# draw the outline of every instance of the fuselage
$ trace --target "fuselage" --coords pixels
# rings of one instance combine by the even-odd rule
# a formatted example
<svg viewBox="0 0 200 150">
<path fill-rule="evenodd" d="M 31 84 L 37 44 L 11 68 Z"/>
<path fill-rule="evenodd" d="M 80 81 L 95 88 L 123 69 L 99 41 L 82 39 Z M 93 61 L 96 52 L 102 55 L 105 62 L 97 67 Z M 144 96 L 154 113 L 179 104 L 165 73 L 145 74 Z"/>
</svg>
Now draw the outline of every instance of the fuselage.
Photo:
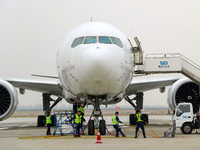
<svg viewBox="0 0 200 150">
<path fill-rule="evenodd" d="M 97 22 L 90 22 L 79 26 L 73 30 L 68 34 L 64 40 L 61 48 L 58 52 L 57 57 L 57 68 L 60 81 L 64 88 L 68 91 L 74 95 L 79 96 L 85 95 L 98 96 L 105 96 L 108 100 L 118 95 L 124 91 L 130 83 L 132 79 L 133 75 L 134 64 L 133 55 L 129 41 L 126 37 L 120 30 L 113 26 L 105 23 Z"/>
</svg>

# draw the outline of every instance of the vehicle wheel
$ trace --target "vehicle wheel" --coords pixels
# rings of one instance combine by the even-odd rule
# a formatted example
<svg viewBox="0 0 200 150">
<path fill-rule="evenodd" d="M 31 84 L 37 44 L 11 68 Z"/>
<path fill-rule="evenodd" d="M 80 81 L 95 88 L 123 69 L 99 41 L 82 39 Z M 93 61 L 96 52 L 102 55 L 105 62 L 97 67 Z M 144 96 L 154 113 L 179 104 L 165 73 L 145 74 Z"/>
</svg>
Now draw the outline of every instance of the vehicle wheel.
<svg viewBox="0 0 200 150">
<path fill-rule="evenodd" d="M 100 129 L 100 133 L 101 135 L 105 135 L 106 133 L 106 124 L 105 120 L 100 120 L 99 129 Z"/>
<path fill-rule="evenodd" d="M 88 124 L 88 135 L 94 135 L 95 131 L 94 122 L 94 120 L 90 120 Z"/>
<path fill-rule="evenodd" d="M 40 127 L 45 126 L 46 120 L 46 119 L 44 115 L 39 115 L 41 116 L 38 116 L 37 122 L 37 126 Z"/>
<path fill-rule="evenodd" d="M 149 123 L 148 114 L 142 114 L 147 124 Z M 146 125 L 145 122 L 144 124 Z"/>
<path fill-rule="evenodd" d="M 181 130 L 183 133 L 184 134 L 191 134 L 192 130 L 192 127 L 191 123 L 184 123 L 181 128 Z"/>
<path fill-rule="evenodd" d="M 131 125 L 136 125 L 136 121 L 135 116 L 137 114 L 130 114 L 129 119 L 130 126 Z"/>
</svg>

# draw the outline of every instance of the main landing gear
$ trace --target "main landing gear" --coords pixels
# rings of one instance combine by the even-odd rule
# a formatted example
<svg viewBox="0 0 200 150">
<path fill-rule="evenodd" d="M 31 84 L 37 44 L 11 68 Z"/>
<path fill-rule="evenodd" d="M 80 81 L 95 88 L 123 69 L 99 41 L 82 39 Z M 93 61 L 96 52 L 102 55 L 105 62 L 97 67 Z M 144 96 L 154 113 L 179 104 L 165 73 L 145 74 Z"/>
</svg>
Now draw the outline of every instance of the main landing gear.
<svg viewBox="0 0 200 150">
<path fill-rule="evenodd" d="M 54 107 L 63 99 L 59 97 L 55 100 L 53 99 L 52 99 L 50 94 L 44 93 L 43 94 L 43 110 L 45 113 L 45 115 L 40 115 L 38 116 L 37 125 L 38 127 L 45 126 L 46 122 L 46 118 L 45 116 L 49 111 L 50 113 L 53 108 Z M 54 118 L 52 114 L 52 127 L 54 124 Z M 54 102 L 50 107 L 50 102 L 52 101 Z"/>
<path fill-rule="evenodd" d="M 141 93 L 134 94 L 137 95 L 132 99 L 131 99 L 127 96 L 124 97 L 126 101 L 130 103 L 135 109 L 135 111 L 139 111 L 143 109 L 143 95 L 144 95 L 141 91 Z M 136 125 L 136 114 L 130 114 L 129 119 L 130 126 L 131 125 Z M 147 123 L 149 122 L 148 115 L 149 114 L 142 114 L 144 118 Z M 136 106 L 133 102 L 134 99 L 136 102 Z"/>
</svg>

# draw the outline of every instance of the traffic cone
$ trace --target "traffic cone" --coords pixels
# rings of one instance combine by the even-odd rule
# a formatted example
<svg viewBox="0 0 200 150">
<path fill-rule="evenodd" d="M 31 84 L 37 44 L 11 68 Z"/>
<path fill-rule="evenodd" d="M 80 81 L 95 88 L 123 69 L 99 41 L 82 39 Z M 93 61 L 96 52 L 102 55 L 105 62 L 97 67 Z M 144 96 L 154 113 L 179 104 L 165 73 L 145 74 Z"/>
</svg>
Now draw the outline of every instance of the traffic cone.
<svg viewBox="0 0 200 150">
<path fill-rule="evenodd" d="M 101 141 L 101 137 L 100 132 L 98 129 L 97 141 L 96 143 L 103 143 Z"/>
</svg>

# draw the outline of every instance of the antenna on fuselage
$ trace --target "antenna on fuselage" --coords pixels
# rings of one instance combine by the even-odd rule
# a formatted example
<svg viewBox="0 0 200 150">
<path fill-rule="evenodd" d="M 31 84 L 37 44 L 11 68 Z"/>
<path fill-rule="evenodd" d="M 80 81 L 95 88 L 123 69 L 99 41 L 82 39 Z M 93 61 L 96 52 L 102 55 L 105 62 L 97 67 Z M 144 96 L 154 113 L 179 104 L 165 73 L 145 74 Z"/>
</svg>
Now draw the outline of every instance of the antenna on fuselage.
<svg viewBox="0 0 200 150">
<path fill-rule="evenodd" d="M 91 16 L 90 21 L 91 22 L 93 22 L 92 18 L 93 19 Z"/>
</svg>

